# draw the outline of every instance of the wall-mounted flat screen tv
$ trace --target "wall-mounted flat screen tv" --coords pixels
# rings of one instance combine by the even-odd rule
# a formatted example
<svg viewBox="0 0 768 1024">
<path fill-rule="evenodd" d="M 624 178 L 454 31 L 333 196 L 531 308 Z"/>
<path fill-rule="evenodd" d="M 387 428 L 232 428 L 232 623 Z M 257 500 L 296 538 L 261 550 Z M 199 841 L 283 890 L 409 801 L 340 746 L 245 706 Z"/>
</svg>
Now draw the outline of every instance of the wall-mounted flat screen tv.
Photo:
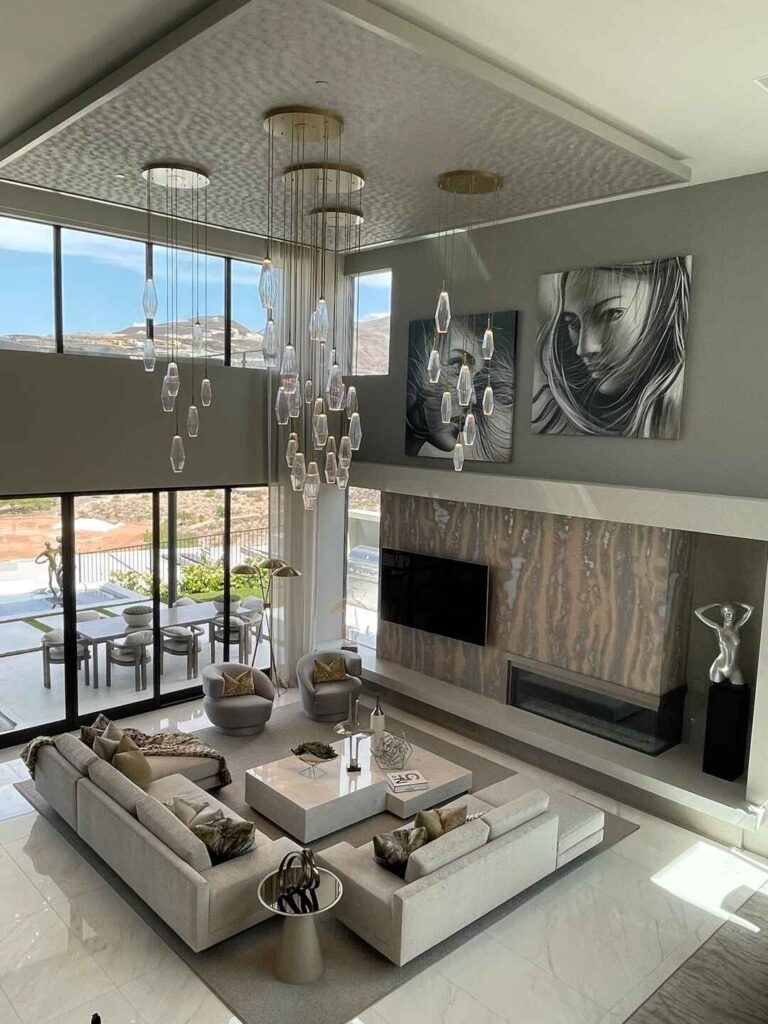
<svg viewBox="0 0 768 1024">
<path fill-rule="evenodd" d="M 380 615 L 383 620 L 477 645 L 485 645 L 487 637 L 489 571 L 486 565 L 398 550 L 384 547 L 381 551 L 380 578 Z"/>
</svg>

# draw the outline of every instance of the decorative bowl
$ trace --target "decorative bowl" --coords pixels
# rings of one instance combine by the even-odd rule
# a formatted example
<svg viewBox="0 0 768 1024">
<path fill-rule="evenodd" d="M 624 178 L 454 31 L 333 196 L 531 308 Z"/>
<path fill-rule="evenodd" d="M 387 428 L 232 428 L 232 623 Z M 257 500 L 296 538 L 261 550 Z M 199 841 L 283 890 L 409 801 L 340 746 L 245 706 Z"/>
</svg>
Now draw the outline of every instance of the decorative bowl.
<svg viewBox="0 0 768 1024">
<path fill-rule="evenodd" d="M 152 623 L 152 610 L 151 610 L 141 612 L 129 610 L 123 610 L 122 616 L 127 625 L 133 629 L 146 627 Z"/>
<path fill-rule="evenodd" d="M 213 599 L 213 603 L 216 609 L 219 613 L 223 613 L 225 605 L 223 595 L 220 595 Z M 241 599 L 239 596 L 232 594 L 230 598 L 230 608 L 231 612 L 235 612 L 241 603 Z"/>
<path fill-rule="evenodd" d="M 310 741 L 299 744 L 296 748 L 291 748 L 291 752 L 300 760 L 308 765 L 313 766 L 336 759 L 339 755 L 335 749 L 327 744 L 317 741 Z"/>
</svg>

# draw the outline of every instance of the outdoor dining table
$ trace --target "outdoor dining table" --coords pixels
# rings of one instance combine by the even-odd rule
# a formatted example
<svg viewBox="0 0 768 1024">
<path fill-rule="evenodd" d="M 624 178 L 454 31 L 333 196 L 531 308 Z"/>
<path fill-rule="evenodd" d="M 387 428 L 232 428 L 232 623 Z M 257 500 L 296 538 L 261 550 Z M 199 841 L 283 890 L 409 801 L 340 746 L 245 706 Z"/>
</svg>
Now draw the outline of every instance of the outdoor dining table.
<svg viewBox="0 0 768 1024">
<path fill-rule="evenodd" d="M 121 614 L 96 620 L 77 623 L 78 636 L 93 646 L 93 687 L 98 689 L 99 681 L 98 658 L 98 645 L 128 635 L 131 631 L 136 631 L 136 627 L 128 627 Z M 170 608 L 165 606 L 160 608 L 160 628 L 176 626 L 188 626 L 212 622 L 220 613 L 212 601 Z M 149 630 L 153 629 L 151 624 L 143 628 Z"/>
</svg>

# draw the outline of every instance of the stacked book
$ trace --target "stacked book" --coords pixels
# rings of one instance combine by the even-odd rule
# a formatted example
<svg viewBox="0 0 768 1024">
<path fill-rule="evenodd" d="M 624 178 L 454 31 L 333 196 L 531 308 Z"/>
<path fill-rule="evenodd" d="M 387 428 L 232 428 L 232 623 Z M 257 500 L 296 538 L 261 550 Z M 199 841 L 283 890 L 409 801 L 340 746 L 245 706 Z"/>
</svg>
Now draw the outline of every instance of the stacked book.
<svg viewBox="0 0 768 1024">
<path fill-rule="evenodd" d="M 399 793 L 415 790 L 422 790 L 428 788 L 428 783 L 426 779 L 420 772 L 411 770 L 402 770 L 404 771 L 388 772 L 386 774 L 387 783 L 392 792 Z"/>
</svg>

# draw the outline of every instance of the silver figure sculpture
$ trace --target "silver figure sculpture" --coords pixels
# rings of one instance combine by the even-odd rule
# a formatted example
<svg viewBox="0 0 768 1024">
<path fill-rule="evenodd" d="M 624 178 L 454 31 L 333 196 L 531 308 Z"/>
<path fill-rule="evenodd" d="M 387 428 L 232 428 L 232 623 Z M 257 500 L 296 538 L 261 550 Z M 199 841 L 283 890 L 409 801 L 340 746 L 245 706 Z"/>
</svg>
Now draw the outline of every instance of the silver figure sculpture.
<svg viewBox="0 0 768 1024">
<path fill-rule="evenodd" d="M 728 681 L 735 686 L 745 685 L 739 664 L 740 630 L 752 615 L 755 607 L 742 602 L 718 604 L 714 602 L 694 610 L 698 619 L 717 633 L 719 652 L 710 669 L 710 681 L 717 683 Z M 705 614 L 712 609 L 719 609 L 721 621 L 715 621 Z M 745 610 L 739 619 L 736 618 L 738 607 Z"/>
</svg>

